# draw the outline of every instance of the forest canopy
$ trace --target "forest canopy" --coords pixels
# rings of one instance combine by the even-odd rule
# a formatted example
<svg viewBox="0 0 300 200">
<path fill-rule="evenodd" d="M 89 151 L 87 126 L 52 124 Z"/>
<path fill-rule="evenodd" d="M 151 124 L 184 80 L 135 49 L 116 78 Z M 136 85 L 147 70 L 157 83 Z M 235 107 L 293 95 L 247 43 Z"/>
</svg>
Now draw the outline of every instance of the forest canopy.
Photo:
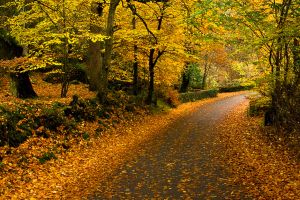
<svg viewBox="0 0 300 200">
<path fill-rule="evenodd" d="M 256 86 L 263 96 L 269 98 L 270 106 L 268 113 L 276 124 L 299 124 L 299 111 L 292 108 L 299 106 L 300 65 L 299 44 L 299 0 L 280 0 L 276 1 L 262 0 L 255 1 L 241 0 L 230 1 L 224 0 L 163 0 L 113 0 L 109 1 L 81 0 L 7 0 L 1 2 L 1 59 L 2 71 L 10 74 L 11 80 L 17 87 L 13 93 L 22 98 L 38 96 L 30 85 L 30 76 L 32 72 L 45 73 L 49 74 L 61 83 L 61 97 L 66 97 L 70 83 L 74 78 L 74 74 L 83 72 L 85 82 L 89 84 L 91 90 L 97 91 L 98 100 L 105 105 L 107 101 L 107 94 L 114 88 L 126 88 L 128 95 L 142 95 L 146 104 L 155 104 L 160 93 L 164 93 L 168 90 L 183 92 L 194 90 L 216 89 L 225 87 Z"/>
</svg>

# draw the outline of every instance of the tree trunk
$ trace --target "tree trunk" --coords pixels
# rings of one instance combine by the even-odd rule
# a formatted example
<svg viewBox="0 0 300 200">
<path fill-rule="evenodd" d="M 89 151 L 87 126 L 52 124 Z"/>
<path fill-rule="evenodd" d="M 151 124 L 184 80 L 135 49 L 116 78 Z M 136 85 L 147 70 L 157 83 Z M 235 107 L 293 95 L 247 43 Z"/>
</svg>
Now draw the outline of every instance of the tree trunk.
<svg viewBox="0 0 300 200">
<path fill-rule="evenodd" d="M 204 90 L 205 88 L 206 90 L 207 84 L 207 78 L 209 69 L 209 65 L 207 62 L 205 65 L 203 76 L 202 83 L 202 87 L 200 88 Z"/>
<path fill-rule="evenodd" d="M 138 60 L 137 62 L 136 57 L 133 64 L 133 93 L 134 95 L 138 95 L 139 91 L 138 86 L 139 82 L 138 84 Z M 137 47 L 135 44 L 135 49 L 137 49 Z"/>
<path fill-rule="evenodd" d="M 186 64 L 185 68 L 182 74 L 182 84 L 181 82 L 180 92 L 183 93 L 187 92 L 190 81 L 189 66 L 190 65 Z"/>
<path fill-rule="evenodd" d="M 108 82 L 108 71 L 110 66 L 112 49 L 113 43 L 113 31 L 115 12 L 120 0 L 111 0 L 109 10 L 107 21 L 107 27 L 91 26 L 91 33 L 100 33 L 109 37 L 105 42 L 90 42 L 87 74 L 88 75 L 91 89 L 97 90 L 97 97 L 101 103 L 106 103 L 106 99 Z M 104 3 L 95 3 L 92 8 L 92 11 L 100 16 L 104 15 L 102 12 L 103 11 Z"/>
<path fill-rule="evenodd" d="M 138 57 L 137 59 L 138 53 L 138 47 L 135 43 L 134 45 L 134 53 L 133 70 L 133 93 L 134 95 L 138 95 L 138 66 Z M 132 27 L 134 31 L 136 28 L 136 18 L 134 14 L 132 21 Z"/>
<path fill-rule="evenodd" d="M 64 44 L 63 52 L 64 56 L 63 61 L 63 68 L 62 83 L 61 94 L 61 98 L 63 98 L 67 97 L 67 94 L 69 86 L 69 81 L 70 81 L 68 77 L 71 72 L 69 68 L 69 44 L 68 39 L 65 35 L 64 38 Z M 65 34 L 67 33 L 66 26 L 66 13 L 65 4 L 65 0 L 63 0 L 63 16 L 64 22 L 63 33 Z"/>
<path fill-rule="evenodd" d="M 284 46 L 288 44 L 286 39 L 288 39 L 283 35 L 279 35 L 279 36 L 276 40 L 276 44 L 277 44 L 274 55 L 274 63 L 272 63 L 272 59 L 270 64 L 272 65 L 274 78 L 274 88 L 273 92 L 271 96 L 272 97 L 271 108 L 273 112 L 273 119 L 274 123 L 278 129 L 282 124 L 286 123 L 284 121 L 288 120 L 287 118 L 286 111 L 287 107 L 286 106 L 287 103 L 284 94 L 289 89 L 284 87 L 284 85 L 282 82 L 281 78 L 282 68 L 284 65 Z M 286 0 L 288 1 L 284 1 L 279 10 L 279 19 L 277 23 L 277 27 L 278 31 L 282 31 L 286 25 L 286 21 L 292 1 L 290 0 Z"/>
<path fill-rule="evenodd" d="M 37 95 L 33 89 L 29 76 L 28 72 L 23 73 L 17 72 L 11 72 L 10 74 L 9 72 L 10 80 L 10 89 L 13 95 L 19 98 L 32 98 L 37 97 Z M 0 36 L 0 59 L 12 59 L 15 57 L 21 57 L 22 55 L 26 55 L 27 48 L 23 48 L 17 44 L 16 43 L 12 38 L 8 37 L 4 34 Z"/>
<path fill-rule="evenodd" d="M 154 66 L 155 68 L 154 59 L 154 55 L 155 49 L 151 48 L 153 49 L 150 49 L 149 62 L 149 80 L 148 95 L 146 101 L 147 104 L 149 105 L 153 103 L 154 84 Z"/>
<path fill-rule="evenodd" d="M 32 98 L 37 97 L 37 95 L 33 89 L 29 76 L 30 75 L 26 72 L 24 73 L 10 73 L 11 83 L 11 90 L 14 96 L 18 97 L 19 98 Z"/>
</svg>

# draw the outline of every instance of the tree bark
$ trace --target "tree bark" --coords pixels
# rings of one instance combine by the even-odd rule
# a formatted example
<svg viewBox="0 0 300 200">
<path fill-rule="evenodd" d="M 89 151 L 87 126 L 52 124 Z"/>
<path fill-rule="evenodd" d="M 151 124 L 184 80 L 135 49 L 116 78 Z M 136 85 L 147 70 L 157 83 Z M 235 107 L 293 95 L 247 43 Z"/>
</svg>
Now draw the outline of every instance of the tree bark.
<svg viewBox="0 0 300 200">
<path fill-rule="evenodd" d="M 283 66 L 290 64 L 284 62 L 287 57 L 284 47 L 288 44 L 287 37 L 283 35 L 277 35 L 279 36 L 274 42 L 275 46 L 275 50 L 273 49 L 270 50 L 270 63 L 272 67 L 273 71 L 274 79 L 273 87 L 274 87 L 273 91 L 271 95 L 271 108 L 272 112 L 270 113 L 274 116 L 271 116 L 272 120 L 276 126 L 278 128 L 288 120 L 288 115 L 289 110 L 287 101 L 290 101 L 290 99 L 286 99 L 285 95 L 290 88 L 288 88 L 281 79 L 281 75 L 284 71 Z M 283 30 L 287 24 L 286 23 L 292 0 L 283 1 L 283 2 L 278 10 L 278 17 L 277 27 L 278 33 L 282 33 Z M 288 66 L 285 66 L 285 71 L 288 71 Z"/>
<path fill-rule="evenodd" d="M 138 95 L 139 91 L 139 87 L 138 72 L 138 62 L 135 57 L 133 65 L 133 93 L 134 95 Z M 134 47 L 135 51 L 136 51 L 137 48 L 136 44 Z"/>
<path fill-rule="evenodd" d="M 11 93 L 12 91 L 13 95 L 19 98 L 32 98 L 37 97 L 37 95 L 33 89 L 29 76 L 30 75 L 26 72 L 22 73 L 10 73 L 11 83 L 10 82 L 11 89 Z"/>
<path fill-rule="evenodd" d="M 133 49 L 134 49 L 134 53 L 133 70 L 133 93 L 134 95 L 138 95 L 138 66 L 138 57 L 137 59 L 138 53 L 138 47 L 135 43 Z M 134 14 L 132 21 L 132 27 L 134 31 L 136 28 L 136 18 Z"/>
<path fill-rule="evenodd" d="M 87 74 L 88 75 L 91 89 L 97 90 L 97 97 L 101 103 L 106 103 L 107 90 L 108 82 L 108 71 L 110 67 L 111 57 L 113 42 L 113 28 L 114 24 L 115 12 L 120 0 L 112 0 L 110 2 L 109 11 L 107 19 L 107 23 L 106 27 L 92 26 L 90 31 L 93 33 L 100 33 L 109 37 L 104 42 L 100 41 L 96 42 L 90 42 Z M 93 12 L 95 12 L 100 16 L 104 15 L 102 14 L 104 3 L 95 3 L 92 8 Z"/>
<path fill-rule="evenodd" d="M 29 77 L 29 73 L 27 72 L 23 73 L 19 72 L 11 72 L 9 73 L 10 81 L 10 87 L 11 93 L 15 96 L 19 98 L 32 98 L 37 97 L 37 95 L 33 88 Z M 22 48 L 21 46 L 17 45 L 15 41 L 12 38 L 1 35 L 0 38 L 0 59 L 12 59 L 15 57 L 21 57 L 21 56 L 26 54 L 26 48 Z"/>
<path fill-rule="evenodd" d="M 204 69 L 203 77 L 202 81 L 202 85 L 201 89 L 204 89 L 202 90 L 206 89 L 207 85 L 207 80 L 209 69 L 210 65 L 209 67 L 208 61 L 206 61 Z"/>
<path fill-rule="evenodd" d="M 69 82 L 70 80 L 68 79 L 69 73 L 71 73 L 69 69 L 69 46 L 68 39 L 65 35 L 64 39 L 64 47 L 63 52 L 64 56 L 63 61 L 63 71 L 62 80 L 61 97 L 64 98 L 68 95 L 67 94 L 69 86 Z M 66 13 L 65 4 L 65 0 L 63 0 L 63 16 L 64 22 L 63 33 L 66 34 L 67 30 L 66 29 Z"/>
<path fill-rule="evenodd" d="M 154 84 L 154 73 L 155 75 L 154 70 L 155 65 L 154 62 L 154 57 L 155 49 L 151 48 L 153 49 L 150 49 L 149 62 L 149 82 L 148 91 L 148 95 L 146 99 L 146 103 L 149 105 L 153 103 Z"/>
<path fill-rule="evenodd" d="M 182 74 L 182 81 L 180 89 L 180 92 L 183 93 L 187 92 L 189 84 L 190 84 L 190 77 L 189 70 L 189 66 L 190 65 L 186 64 L 185 68 Z"/>
</svg>

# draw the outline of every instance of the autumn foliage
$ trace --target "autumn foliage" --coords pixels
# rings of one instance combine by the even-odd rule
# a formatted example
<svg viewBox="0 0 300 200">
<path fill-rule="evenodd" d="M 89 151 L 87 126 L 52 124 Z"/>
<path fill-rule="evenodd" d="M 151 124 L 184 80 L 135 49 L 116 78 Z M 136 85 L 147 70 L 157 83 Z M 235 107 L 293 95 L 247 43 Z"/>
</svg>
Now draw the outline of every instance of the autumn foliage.
<svg viewBox="0 0 300 200">
<path fill-rule="evenodd" d="M 255 89 L 260 93 L 250 104 L 250 115 L 265 116 L 261 120 L 273 130 L 295 146 L 299 138 L 300 122 L 300 69 L 299 0 L 254 1 L 204 0 L 129 0 L 125 1 L 115 0 L 106 1 L 84 0 L 47 0 L 23 1 L 3 0 L 0 4 L 0 175 L 0 195 L 7 194 L 19 187 L 25 187 L 28 182 L 33 183 L 37 180 L 32 174 L 51 163 L 61 162 L 72 148 L 89 147 L 89 142 L 124 123 L 147 114 L 159 112 L 178 107 L 182 103 L 194 101 L 210 97 L 216 97 L 219 93 Z M 258 187 L 253 189 L 254 194 L 258 190 L 263 190 L 264 197 L 271 198 L 273 192 Z M 287 192 L 287 197 L 294 197 L 284 187 L 274 192 L 279 197 L 280 191 Z M 250 142 L 262 142 L 260 138 L 252 137 Z M 248 158 L 255 165 L 262 165 L 259 161 Z M 275 163 L 274 172 L 283 160 Z M 237 138 L 230 138 L 229 142 L 236 142 Z M 290 189 L 294 191 L 294 185 L 287 185 Z M 263 153 L 269 153 L 268 149 L 262 149 Z M 279 179 L 289 177 L 275 175 Z M 230 157 L 232 152 L 226 152 L 226 156 Z M 12 180 L 15 174 L 18 180 Z M 270 182 L 261 184 L 270 186 Z M 225 134 L 221 137 L 231 137 Z M 240 167 L 233 165 L 233 169 Z M 266 166 L 261 167 L 267 171 Z M 279 180 L 276 184 L 282 184 Z"/>
</svg>

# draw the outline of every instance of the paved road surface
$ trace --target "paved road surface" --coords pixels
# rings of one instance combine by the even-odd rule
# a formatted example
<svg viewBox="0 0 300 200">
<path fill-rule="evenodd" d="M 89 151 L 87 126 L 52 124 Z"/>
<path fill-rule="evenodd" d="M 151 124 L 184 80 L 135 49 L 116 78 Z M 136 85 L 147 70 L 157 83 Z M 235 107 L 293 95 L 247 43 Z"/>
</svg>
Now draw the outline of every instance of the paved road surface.
<svg viewBox="0 0 300 200">
<path fill-rule="evenodd" d="M 142 147 L 143 151 L 134 159 L 126 164 L 107 180 L 103 181 L 99 187 L 98 191 L 88 199 L 232 199 L 232 194 L 238 192 L 240 187 L 226 184 L 226 180 L 229 176 L 225 168 L 220 161 L 222 156 L 222 146 L 216 140 L 216 125 L 235 107 L 246 100 L 245 95 L 239 95 L 217 101 L 203 106 L 197 111 L 175 122 L 169 129 L 162 133 Z M 241 199 L 246 198 L 241 194 Z"/>
</svg>

